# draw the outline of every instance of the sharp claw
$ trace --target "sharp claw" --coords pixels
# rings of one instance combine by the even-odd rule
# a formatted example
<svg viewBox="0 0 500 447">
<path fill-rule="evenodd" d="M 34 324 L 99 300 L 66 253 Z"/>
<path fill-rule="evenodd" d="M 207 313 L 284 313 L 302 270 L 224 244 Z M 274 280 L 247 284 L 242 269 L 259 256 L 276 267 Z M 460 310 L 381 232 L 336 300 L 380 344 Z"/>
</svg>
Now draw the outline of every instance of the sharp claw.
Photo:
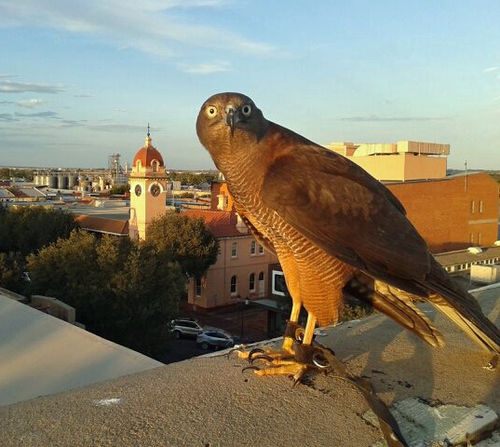
<svg viewBox="0 0 500 447">
<path fill-rule="evenodd" d="M 258 355 L 250 357 L 249 358 L 249 362 L 253 364 L 254 361 L 259 360 L 266 360 L 270 362 L 273 362 L 274 359 L 271 357 L 267 355 Z"/>
<path fill-rule="evenodd" d="M 252 361 L 253 355 L 258 353 L 263 354 L 265 351 L 263 349 L 259 348 L 253 348 L 249 353 L 248 359 L 250 363 Z"/>
<path fill-rule="evenodd" d="M 252 366 L 249 366 L 242 368 L 242 373 L 247 370 L 260 370 L 260 368 L 254 365 L 250 365 Z"/>
<path fill-rule="evenodd" d="M 241 349 L 243 349 L 247 346 L 243 345 L 236 345 L 236 346 L 229 350 L 226 355 L 227 359 L 229 360 L 232 353 L 237 352 L 242 352 Z"/>
</svg>

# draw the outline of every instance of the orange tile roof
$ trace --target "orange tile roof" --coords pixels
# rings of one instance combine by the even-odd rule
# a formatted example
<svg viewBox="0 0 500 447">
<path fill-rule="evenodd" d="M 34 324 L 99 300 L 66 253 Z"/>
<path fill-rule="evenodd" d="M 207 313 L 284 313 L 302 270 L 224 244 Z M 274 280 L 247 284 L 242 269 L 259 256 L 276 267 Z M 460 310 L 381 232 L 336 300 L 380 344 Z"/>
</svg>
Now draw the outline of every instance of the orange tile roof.
<svg viewBox="0 0 500 447">
<path fill-rule="evenodd" d="M 157 160 L 160 166 L 164 166 L 164 162 L 162 157 L 159 151 L 155 147 L 148 145 L 149 146 L 142 147 L 136 154 L 133 160 L 133 166 L 137 165 L 136 164 L 137 160 L 141 161 L 142 166 L 146 167 L 150 167 L 153 160 Z"/>
<path fill-rule="evenodd" d="M 204 221 L 212 233 L 214 237 L 218 238 L 223 237 L 227 237 L 248 236 L 248 234 L 242 233 L 236 228 L 237 218 L 236 213 L 227 211 L 218 211 L 194 209 L 189 209 L 181 212 L 182 214 L 191 217 L 203 218 Z"/>
<path fill-rule="evenodd" d="M 129 232 L 129 227 L 128 220 L 121 220 L 106 218 L 92 216 L 86 215 L 81 214 L 76 216 L 75 219 L 79 224 L 81 228 L 85 230 L 121 236 L 128 236 Z"/>
</svg>

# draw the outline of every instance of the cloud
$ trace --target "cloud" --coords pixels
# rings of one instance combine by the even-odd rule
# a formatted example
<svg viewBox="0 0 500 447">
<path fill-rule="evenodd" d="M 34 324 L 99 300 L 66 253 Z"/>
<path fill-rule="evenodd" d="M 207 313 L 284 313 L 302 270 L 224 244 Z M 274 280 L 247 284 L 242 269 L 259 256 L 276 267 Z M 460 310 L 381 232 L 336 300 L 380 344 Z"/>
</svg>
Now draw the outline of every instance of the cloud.
<svg viewBox="0 0 500 447">
<path fill-rule="evenodd" d="M 0 113 L 0 123 L 1 121 L 6 122 L 19 121 L 19 120 L 15 118 L 12 114 L 6 113 Z"/>
<path fill-rule="evenodd" d="M 498 66 L 491 66 L 493 67 L 489 67 L 483 70 L 483 73 L 488 73 L 498 71 L 500 70 L 500 67 Z"/>
<path fill-rule="evenodd" d="M 29 99 L 27 100 L 21 100 L 16 102 L 15 104 L 21 107 L 31 109 L 43 103 L 43 101 L 39 99 Z"/>
<path fill-rule="evenodd" d="M 7 79 L 5 78 L 9 79 L 12 78 L 17 77 L 17 75 L 1 74 L 0 75 L 0 79 Z"/>
<path fill-rule="evenodd" d="M 54 94 L 63 91 L 63 88 L 60 86 L 56 86 L 34 83 L 30 83 L 14 82 L 7 80 L 3 81 L 0 81 L 0 92 L 5 93 L 23 93 L 27 92 L 48 93 Z"/>
<path fill-rule="evenodd" d="M 0 0 L 0 26 L 24 26 L 29 25 L 62 30 L 76 34 L 86 34 L 110 39 L 117 48 L 129 48 L 164 57 L 185 54 L 185 46 L 200 48 L 227 50 L 237 54 L 246 54 L 256 56 L 274 56 L 278 51 L 273 45 L 248 39 L 238 34 L 215 26 L 201 25 L 190 22 L 182 22 L 178 10 L 197 8 L 220 8 L 229 3 L 223 0 L 88 0 L 84 2 L 69 2 L 65 0 L 26 0 L 14 2 L 10 0 Z"/>
<path fill-rule="evenodd" d="M 423 121 L 432 121 L 447 120 L 451 117 L 427 117 L 423 116 L 419 117 L 384 117 L 373 115 L 369 116 L 360 116 L 337 118 L 341 121 L 366 122 L 400 122 Z"/>
<path fill-rule="evenodd" d="M 61 119 L 60 118 L 57 112 L 51 111 L 47 111 L 43 112 L 39 112 L 27 113 L 16 112 L 15 115 L 16 117 L 37 118 L 38 118 L 59 119 Z"/>
<path fill-rule="evenodd" d="M 75 94 L 77 95 L 73 95 L 73 97 L 78 98 L 88 98 L 93 97 L 93 95 L 87 94 Z"/>
<path fill-rule="evenodd" d="M 216 73 L 226 72 L 230 70 L 230 66 L 229 62 L 223 61 L 219 62 L 199 64 L 190 66 L 184 64 L 180 66 L 181 70 L 187 73 L 194 74 L 199 74 L 204 75 Z"/>
<path fill-rule="evenodd" d="M 91 130 L 109 132 L 135 132 L 139 131 L 144 132 L 144 125 L 140 125 L 118 124 L 102 124 L 100 125 L 92 125 L 86 126 Z"/>
</svg>

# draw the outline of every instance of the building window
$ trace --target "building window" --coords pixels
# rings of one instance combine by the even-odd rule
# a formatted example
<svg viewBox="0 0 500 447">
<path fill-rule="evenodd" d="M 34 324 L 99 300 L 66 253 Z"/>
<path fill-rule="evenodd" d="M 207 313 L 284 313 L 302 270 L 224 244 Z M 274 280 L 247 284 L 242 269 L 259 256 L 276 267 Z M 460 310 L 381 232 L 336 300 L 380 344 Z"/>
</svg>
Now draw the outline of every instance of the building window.
<svg viewBox="0 0 500 447">
<path fill-rule="evenodd" d="M 259 254 L 264 254 L 264 248 L 260 243 L 259 246 Z"/>
<path fill-rule="evenodd" d="M 255 273 L 251 273 L 249 277 L 249 290 L 250 292 L 254 292 L 255 290 Z"/>
<path fill-rule="evenodd" d="M 474 237 L 473 233 L 470 233 L 470 238 L 469 240 L 472 245 L 474 242 Z"/>
<path fill-rule="evenodd" d="M 473 199 L 471 202 L 471 213 L 475 213 L 475 202 Z"/>
<path fill-rule="evenodd" d="M 481 232 L 478 232 L 478 245 L 481 245 L 482 243 L 482 236 Z"/>
<path fill-rule="evenodd" d="M 483 202 L 481 199 L 479 202 L 478 209 L 479 213 L 483 213 Z"/>
<path fill-rule="evenodd" d="M 231 281 L 230 290 L 231 295 L 236 295 L 237 291 L 237 279 L 236 275 L 234 275 L 231 277 Z"/>
<path fill-rule="evenodd" d="M 251 247 L 250 251 L 251 255 L 255 255 L 256 253 L 256 241 L 252 240 L 251 243 Z"/>
<path fill-rule="evenodd" d="M 158 161 L 154 160 L 153 160 L 151 164 L 152 168 L 153 173 L 158 171 Z"/>
<path fill-rule="evenodd" d="M 237 256 L 237 242 L 233 242 L 231 248 L 231 256 L 232 258 L 236 258 Z"/>
<path fill-rule="evenodd" d="M 202 291 L 202 283 L 201 278 L 196 278 L 195 283 L 195 296 L 200 297 L 201 297 Z"/>
<path fill-rule="evenodd" d="M 258 290 L 259 297 L 263 297 L 266 294 L 264 286 L 265 286 L 264 276 L 264 272 L 261 271 L 259 274 L 258 278 L 258 282 L 259 292 Z"/>
</svg>

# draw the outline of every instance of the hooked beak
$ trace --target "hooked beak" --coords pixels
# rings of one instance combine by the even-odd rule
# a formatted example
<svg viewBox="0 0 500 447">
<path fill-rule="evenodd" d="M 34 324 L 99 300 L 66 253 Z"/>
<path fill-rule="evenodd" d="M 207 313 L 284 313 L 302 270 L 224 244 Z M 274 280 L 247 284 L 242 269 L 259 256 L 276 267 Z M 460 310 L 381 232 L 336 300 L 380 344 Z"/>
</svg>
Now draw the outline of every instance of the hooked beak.
<svg viewBox="0 0 500 447">
<path fill-rule="evenodd" d="M 229 108 L 227 111 L 226 118 L 226 123 L 231 129 L 231 136 L 233 136 L 234 132 L 235 125 L 239 122 L 238 116 L 233 108 Z"/>
</svg>

